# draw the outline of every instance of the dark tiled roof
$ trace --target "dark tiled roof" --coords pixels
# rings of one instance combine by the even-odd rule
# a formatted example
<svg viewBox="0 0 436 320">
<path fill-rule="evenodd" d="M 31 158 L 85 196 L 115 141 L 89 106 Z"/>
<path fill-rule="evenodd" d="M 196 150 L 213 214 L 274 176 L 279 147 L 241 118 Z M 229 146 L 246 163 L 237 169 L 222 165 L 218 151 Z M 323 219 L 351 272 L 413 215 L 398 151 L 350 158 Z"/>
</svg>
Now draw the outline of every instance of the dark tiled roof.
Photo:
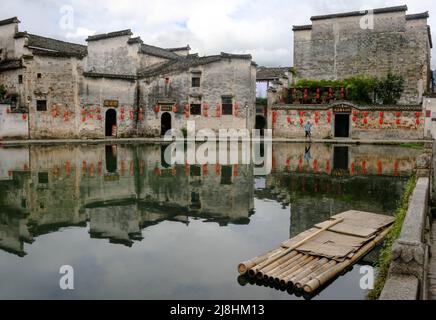
<svg viewBox="0 0 436 320">
<path fill-rule="evenodd" d="M 146 77 L 155 76 L 161 74 L 165 74 L 173 72 L 185 71 L 195 67 L 219 61 L 223 59 L 229 59 L 233 58 L 240 59 L 251 59 L 251 55 L 244 55 L 234 54 L 222 53 L 219 55 L 214 55 L 210 56 L 200 57 L 196 54 L 189 55 L 186 57 L 182 57 L 178 56 L 178 58 L 170 61 L 148 67 L 142 70 L 138 73 L 139 77 Z"/>
<path fill-rule="evenodd" d="M 188 45 L 184 47 L 172 48 L 166 48 L 165 50 L 172 52 L 177 51 L 187 51 L 191 50 L 190 46 Z"/>
<path fill-rule="evenodd" d="M 290 67 L 274 67 L 270 68 L 266 67 L 259 67 L 257 70 L 257 79 L 260 80 L 274 80 L 279 78 L 285 75 L 286 72 L 289 71 Z"/>
<path fill-rule="evenodd" d="M 130 38 L 128 41 L 129 44 L 133 44 L 137 43 L 139 44 L 143 44 L 143 42 L 141 38 L 140 37 L 136 37 L 134 38 Z"/>
<path fill-rule="evenodd" d="M 136 80 L 138 76 L 134 75 L 129 75 L 111 74 L 102 73 L 88 72 L 84 72 L 83 74 L 85 77 L 98 78 L 120 79 L 123 80 Z"/>
<path fill-rule="evenodd" d="M 429 17 L 429 13 L 427 10 L 426 12 L 415 14 L 406 15 L 406 20 L 413 20 L 424 19 L 428 19 Z"/>
<path fill-rule="evenodd" d="M 0 26 L 6 25 L 14 23 L 20 23 L 20 22 L 17 17 L 14 17 L 10 18 L 3 20 L 0 21 Z"/>
<path fill-rule="evenodd" d="M 368 10 L 364 10 L 362 11 L 357 11 L 342 13 L 323 15 L 315 16 L 311 17 L 311 21 L 320 20 L 338 18 L 347 17 L 358 16 L 362 16 L 366 14 L 367 14 Z M 373 12 L 375 14 L 384 13 L 399 12 L 403 12 L 408 10 L 408 7 L 405 5 L 401 6 L 398 6 L 382 8 L 374 9 Z"/>
<path fill-rule="evenodd" d="M 190 68 L 199 66 L 214 62 L 221 60 L 221 56 L 217 55 L 216 56 L 200 57 L 193 55 L 186 58 L 181 58 L 167 62 L 156 65 L 151 66 L 140 71 L 139 74 L 140 77 L 148 77 L 179 71 L 184 71 Z"/>
<path fill-rule="evenodd" d="M 83 45 L 76 44 L 53 39 L 35 35 L 31 34 L 28 34 L 28 47 L 36 54 L 43 55 L 60 56 L 73 57 L 71 56 L 82 58 L 87 55 L 87 47 Z"/>
<path fill-rule="evenodd" d="M 167 50 L 159 47 L 153 46 L 147 44 L 143 44 L 142 46 L 141 44 L 141 51 L 142 53 L 158 57 L 169 59 L 178 59 L 179 57 L 178 55 L 173 52 Z"/>
<path fill-rule="evenodd" d="M 88 41 L 96 41 L 100 40 L 105 39 L 116 37 L 125 36 L 130 36 L 133 34 L 130 29 L 126 29 L 126 30 L 117 31 L 109 33 L 90 36 L 85 40 Z"/>
<path fill-rule="evenodd" d="M 21 59 L 10 59 L 12 60 L 8 60 L 0 61 L 0 71 L 4 71 L 18 69 L 23 67 L 23 65 Z"/>
<path fill-rule="evenodd" d="M 312 25 L 296 25 L 294 26 L 293 26 L 292 30 L 295 31 L 311 30 L 312 29 Z"/>
</svg>

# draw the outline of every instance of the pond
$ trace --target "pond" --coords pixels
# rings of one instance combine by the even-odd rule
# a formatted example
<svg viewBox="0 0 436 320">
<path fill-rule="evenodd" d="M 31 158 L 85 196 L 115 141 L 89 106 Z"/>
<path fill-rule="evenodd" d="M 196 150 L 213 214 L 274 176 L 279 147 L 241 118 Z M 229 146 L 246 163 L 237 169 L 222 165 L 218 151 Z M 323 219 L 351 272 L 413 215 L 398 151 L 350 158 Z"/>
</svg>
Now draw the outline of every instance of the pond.
<svg viewBox="0 0 436 320">
<path fill-rule="evenodd" d="M 170 166 L 163 161 L 164 145 L 130 145 L 35 146 L 0 149 L 0 299 L 285 299 L 302 299 L 286 292 L 242 282 L 236 271 L 238 263 L 275 248 L 283 241 L 338 213 L 352 209 L 385 214 L 393 214 L 409 177 L 412 173 L 419 150 L 393 146 L 349 146 L 290 144 L 273 144 L 272 171 L 268 176 L 254 176 L 252 165 Z M 361 276 L 358 265 L 319 293 L 314 299 L 364 299 L 367 292 L 359 287 Z M 74 290 L 60 290 L 60 267 L 68 264 L 74 268 Z M 361 260 L 360 265 L 374 264 L 374 254 Z"/>
</svg>

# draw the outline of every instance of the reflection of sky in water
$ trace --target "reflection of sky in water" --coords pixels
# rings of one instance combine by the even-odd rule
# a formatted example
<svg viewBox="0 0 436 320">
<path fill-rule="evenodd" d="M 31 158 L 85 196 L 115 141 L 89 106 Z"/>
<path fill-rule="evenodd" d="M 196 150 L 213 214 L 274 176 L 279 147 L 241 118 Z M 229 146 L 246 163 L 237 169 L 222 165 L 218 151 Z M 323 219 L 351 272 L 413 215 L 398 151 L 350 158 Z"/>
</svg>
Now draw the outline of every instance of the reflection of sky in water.
<svg viewBox="0 0 436 320">
<path fill-rule="evenodd" d="M 0 298 L 68 298 L 173 299 L 294 299 L 295 297 L 273 289 L 248 285 L 242 288 L 236 281 L 236 267 L 241 259 L 253 257 L 276 246 L 289 236 L 289 207 L 284 209 L 276 202 L 255 200 L 256 213 L 252 218 L 249 225 L 230 225 L 226 227 L 220 227 L 215 223 L 205 223 L 200 220 L 191 219 L 188 227 L 181 223 L 167 221 L 143 230 L 144 241 L 134 243 L 132 248 L 111 244 L 106 240 L 90 239 L 86 228 L 71 228 L 39 237 L 37 241 L 27 248 L 28 255 L 21 258 L 0 251 Z M 336 299 L 361 299 L 364 293 L 358 287 L 358 271 L 354 270 L 326 289 L 319 298 Z M 75 270 L 75 291 L 62 292 L 59 288 L 59 267 L 65 264 L 71 264 Z"/>
<path fill-rule="evenodd" d="M 176 170 L 161 167 L 161 150 L 160 146 L 118 147 L 115 153 L 111 147 L 34 148 L 25 152 L 19 149 L 1 149 L 0 176 L 0 248 L 28 253 L 23 258 L 0 249 L 0 299 L 16 298 L 147 299 L 293 299 L 297 297 L 274 289 L 247 284 L 243 286 L 238 284 L 236 267 L 239 262 L 256 256 L 279 246 L 281 242 L 340 212 L 351 209 L 387 213 L 394 210 L 415 159 L 414 151 L 391 147 L 381 148 L 364 146 L 341 149 L 323 145 L 312 145 L 310 160 L 305 162 L 305 145 L 274 145 L 274 171 L 270 176 L 254 178 L 247 166 L 197 168 L 181 166 Z M 358 266 L 325 288 L 315 299 L 363 299 L 366 293 L 359 288 L 360 275 Z M 75 269 L 75 290 L 66 292 L 59 289 L 59 267 L 70 264 Z M 33 242 L 22 245 L 26 232 L 34 236 Z M 126 244 L 134 244 L 130 247 L 121 244 L 109 243 L 108 239 Z M 66 176 L 67 162 L 71 167 L 70 175 Z M 195 211 L 196 205 L 201 203 L 200 212 Z M 21 196 L 27 198 L 24 208 Z M 84 223 L 81 227 L 71 227 L 79 223 Z"/>
</svg>

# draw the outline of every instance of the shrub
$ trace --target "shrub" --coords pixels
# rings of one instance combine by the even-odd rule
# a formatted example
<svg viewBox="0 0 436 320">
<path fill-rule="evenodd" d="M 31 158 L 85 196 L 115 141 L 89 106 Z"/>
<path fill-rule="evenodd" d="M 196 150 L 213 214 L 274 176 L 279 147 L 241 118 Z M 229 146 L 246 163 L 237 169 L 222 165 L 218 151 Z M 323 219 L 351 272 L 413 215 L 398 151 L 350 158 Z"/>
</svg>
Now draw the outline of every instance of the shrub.
<svg viewBox="0 0 436 320">
<path fill-rule="evenodd" d="M 381 79 L 377 81 L 376 92 L 378 100 L 379 99 L 386 105 L 396 104 L 400 98 L 404 90 L 404 84 L 405 82 L 403 76 L 396 75 L 389 73 L 386 77 Z"/>
<path fill-rule="evenodd" d="M 373 103 L 374 99 L 374 93 L 376 86 L 377 82 L 376 78 L 367 76 L 355 76 L 357 77 L 350 78 L 345 80 L 347 91 L 347 95 L 348 99 L 354 102 L 359 103 L 367 104 L 369 103 Z"/>
<path fill-rule="evenodd" d="M 3 84 L 0 84 L 0 100 L 4 100 L 6 93 L 6 89 Z"/>
</svg>

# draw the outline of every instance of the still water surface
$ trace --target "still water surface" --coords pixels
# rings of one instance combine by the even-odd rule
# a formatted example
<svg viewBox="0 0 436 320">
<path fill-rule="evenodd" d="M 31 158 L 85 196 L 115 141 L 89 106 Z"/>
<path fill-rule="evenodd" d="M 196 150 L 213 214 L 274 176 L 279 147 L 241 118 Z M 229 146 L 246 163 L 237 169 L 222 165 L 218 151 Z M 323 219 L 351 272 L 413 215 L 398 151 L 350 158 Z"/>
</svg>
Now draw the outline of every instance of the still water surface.
<svg viewBox="0 0 436 320">
<path fill-rule="evenodd" d="M 288 293 L 248 284 L 243 286 L 238 283 L 236 268 L 238 263 L 276 247 L 283 241 L 338 213 L 351 209 L 387 214 L 392 214 L 414 167 L 418 151 L 399 147 L 358 146 L 342 147 L 328 145 L 278 144 L 273 146 L 272 173 L 265 177 L 254 177 L 252 165 L 167 166 L 162 160 L 162 147 L 158 145 L 124 146 L 66 146 L 11 148 L 0 148 L 0 299 L 236 299 L 300 299 Z M 359 287 L 360 275 L 358 265 L 325 289 L 313 299 L 364 299 L 366 292 Z M 75 290 L 62 292 L 59 287 L 61 265 L 72 265 L 75 272 Z M 367 257 L 361 264 L 372 264 L 375 257 Z"/>
</svg>

